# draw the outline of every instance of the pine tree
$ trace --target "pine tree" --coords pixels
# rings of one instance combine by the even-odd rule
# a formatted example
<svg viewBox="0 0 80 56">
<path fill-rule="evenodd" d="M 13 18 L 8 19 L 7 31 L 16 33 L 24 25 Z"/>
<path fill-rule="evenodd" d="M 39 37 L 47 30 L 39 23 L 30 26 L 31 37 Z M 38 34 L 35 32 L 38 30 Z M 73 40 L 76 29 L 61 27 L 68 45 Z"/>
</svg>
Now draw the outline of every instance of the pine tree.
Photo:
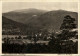
<svg viewBox="0 0 80 56">
<path fill-rule="evenodd" d="M 61 25 L 60 30 L 62 30 L 62 32 L 60 36 L 62 40 L 63 39 L 66 40 L 72 38 L 73 36 L 74 38 L 77 32 L 75 31 L 70 31 L 72 30 L 76 28 L 77 28 L 75 22 L 75 18 L 70 17 L 72 16 L 66 15 L 68 16 L 65 16 L 62 24 Z"/>
</svg>

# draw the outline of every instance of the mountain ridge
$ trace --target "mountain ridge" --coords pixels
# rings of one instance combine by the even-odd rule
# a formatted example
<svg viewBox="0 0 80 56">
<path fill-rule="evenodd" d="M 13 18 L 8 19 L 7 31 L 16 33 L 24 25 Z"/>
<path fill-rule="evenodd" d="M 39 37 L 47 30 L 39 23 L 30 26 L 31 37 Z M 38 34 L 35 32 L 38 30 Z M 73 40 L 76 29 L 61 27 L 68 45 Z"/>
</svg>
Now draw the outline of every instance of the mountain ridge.
<svg viewBox="0 0 80 56">
<path fill-rule="evenodd" d="M 44 12 L 46 11 L 43 12 L 43 11 L 39 13 L 36 12 L 34 13 L 29 12 L 31 13 L 24 13 L 16 12 L 18 13 L 13 12 L 15 13 L 10 12 L 5 14 L 6 15 L 2 15 L 4 16 L 11 19 L 15 19 L 13 20 L 19 22 L 26 24 L 27 25 L 29 25 L 35 28 L 39 27 L 43 29 L 43 30 L 46 29 L 50 29 L 59 30 L 60 27 L 62 23 L 64 18 L 66 15 L 70 15 L 71 17 L 76 19 L 76 24 L 78 25 L 77 21 L 78 23 L 78 13 L 77 12 L 73 12 L 64 10 L 55 10 L 51 11 L 48 11 Z M 41 10 L 40 9 L 40 11 L 41 11 Z M 10 14 L 9 15 L 9 13 L 10 13 Z M 12 14 L 11 15 L 11 13 L 12 13 Z M 55 24 L 56 24 L 56 25 L 55 26 Z"/>
</svg>

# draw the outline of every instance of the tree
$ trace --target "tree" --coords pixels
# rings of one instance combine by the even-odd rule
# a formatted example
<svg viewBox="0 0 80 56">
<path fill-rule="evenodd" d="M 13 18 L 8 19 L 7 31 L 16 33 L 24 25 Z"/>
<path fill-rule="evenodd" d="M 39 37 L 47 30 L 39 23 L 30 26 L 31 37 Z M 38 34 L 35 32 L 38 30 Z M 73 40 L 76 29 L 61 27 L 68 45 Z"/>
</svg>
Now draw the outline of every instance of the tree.
<svg viewBox="0 0 80 56">
<path fill-rule="evenodd" d="M 61 39 L 62 39 L 66 40 L 72 38 L 73 36 L 74 38 L 77 32 L 73 31 L 72 30 L 77 28 L 75 22 L 75 18 L 70 17 L 72 16 L 66 15 L 68 16 L 65 16 L 62 24 L 61 25 L 60 30 L 62 30 L 62 33 L 60 35 Z"/>
<path fill-rule="evenodd" d="M 19 35 L 18 39 L 22 39 L 21 35 L 20 37 Z"/>
</svg>

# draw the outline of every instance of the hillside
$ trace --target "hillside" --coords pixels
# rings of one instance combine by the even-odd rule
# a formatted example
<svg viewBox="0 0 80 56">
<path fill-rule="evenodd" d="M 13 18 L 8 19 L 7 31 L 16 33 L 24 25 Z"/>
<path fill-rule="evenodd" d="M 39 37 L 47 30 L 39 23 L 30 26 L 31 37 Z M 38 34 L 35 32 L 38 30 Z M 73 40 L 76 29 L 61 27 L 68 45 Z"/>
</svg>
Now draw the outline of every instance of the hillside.
<svg viewBox="0 0 80 56">
<path fill-rule="evenodd" d="M 66 15 L 70 15 L 71 17 L 76 19 L 76 23 L 78 26 L 78 13 L 74 12 L 67 11 L 63 10 L 55 10 L 57 11 L 53 11 L 47 12 L 43 14 L 38 18 L 40 21 L 42 25 L 43 27 L 44 25 L 44 28 L 50 29 L 50 28 L 55 30 L 59 30 L 60 27 L 62 23 L 64 18 Z"/>
<path fill-rule="evenodd" d="M 12 11 L 5 13 L 3 13 L 3 17 L 4 16 L 12 20 L 26 24 L 24 23 L 28 23 L 28 20 L 32 19 L 35 18 L 33 19 L 39 18 L 37 17 L 46 12 L 45 10 L 40 10 L 31 8 L 29 9 L 25 9 Z"/>
<path fill-rule="evenodd" d="M 18 33 L 18 35 L 20 31 L 22 35 L 26 29 L 26 25 L 23 24 L 19 22 L 14 21 L 3 16 L 2 17 L 2 29 L 4 32 L 2 33 L 6 32 L 7 32 L 7 34 L 14 34 Z M 5 33 L 5 34 L 6 34 L 6 33 Z"/>
<path fill-rule="evenodd" d="M 8 18 L 17 22 L 23 23 L 28 26 L 26 27 L 28 28 L 26 28 L 28 32 L 31 31 L 32 32 L 33 30 L 33 32 L 37 30 L 41 30 L 39 29 L 43 30 L 46 29 L 50 31 L 54 31 L 52 30 L 58 31 L 62 23 L 64 18 L 66 15 L 70 15 L 71 17 L 76 19 L 76 23 L 78 26 L 78 13 L 76 12 L 74 12 L 62 10 L 49 11 L 39 10 L 33 9 L 27 10 L 29 9 L 25 10 L 21 10 L 17 11 L 19 10 L 15 11 L 12 11 L 7 13 L 3 13 L 3 17 L 4 16 Z M 12 24 L 11 22 L 10 24 Z M 6 22 L 6 21 L 5 20 L 5 22 Z"/>
</svg>

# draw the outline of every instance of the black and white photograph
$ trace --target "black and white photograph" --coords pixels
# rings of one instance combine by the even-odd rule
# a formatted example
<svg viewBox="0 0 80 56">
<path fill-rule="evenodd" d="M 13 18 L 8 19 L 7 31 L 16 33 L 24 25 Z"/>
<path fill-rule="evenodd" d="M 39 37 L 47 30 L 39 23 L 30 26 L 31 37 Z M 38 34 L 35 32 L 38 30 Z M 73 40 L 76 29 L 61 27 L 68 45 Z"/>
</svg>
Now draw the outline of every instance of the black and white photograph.
<svg viewBox="0 0 80 56">
<path fill-rule="evenodd" d="M 78 3 L 76 2 L 2 2 L 2 53 L 5 54 L 78 54 Z"/>
</svg>

